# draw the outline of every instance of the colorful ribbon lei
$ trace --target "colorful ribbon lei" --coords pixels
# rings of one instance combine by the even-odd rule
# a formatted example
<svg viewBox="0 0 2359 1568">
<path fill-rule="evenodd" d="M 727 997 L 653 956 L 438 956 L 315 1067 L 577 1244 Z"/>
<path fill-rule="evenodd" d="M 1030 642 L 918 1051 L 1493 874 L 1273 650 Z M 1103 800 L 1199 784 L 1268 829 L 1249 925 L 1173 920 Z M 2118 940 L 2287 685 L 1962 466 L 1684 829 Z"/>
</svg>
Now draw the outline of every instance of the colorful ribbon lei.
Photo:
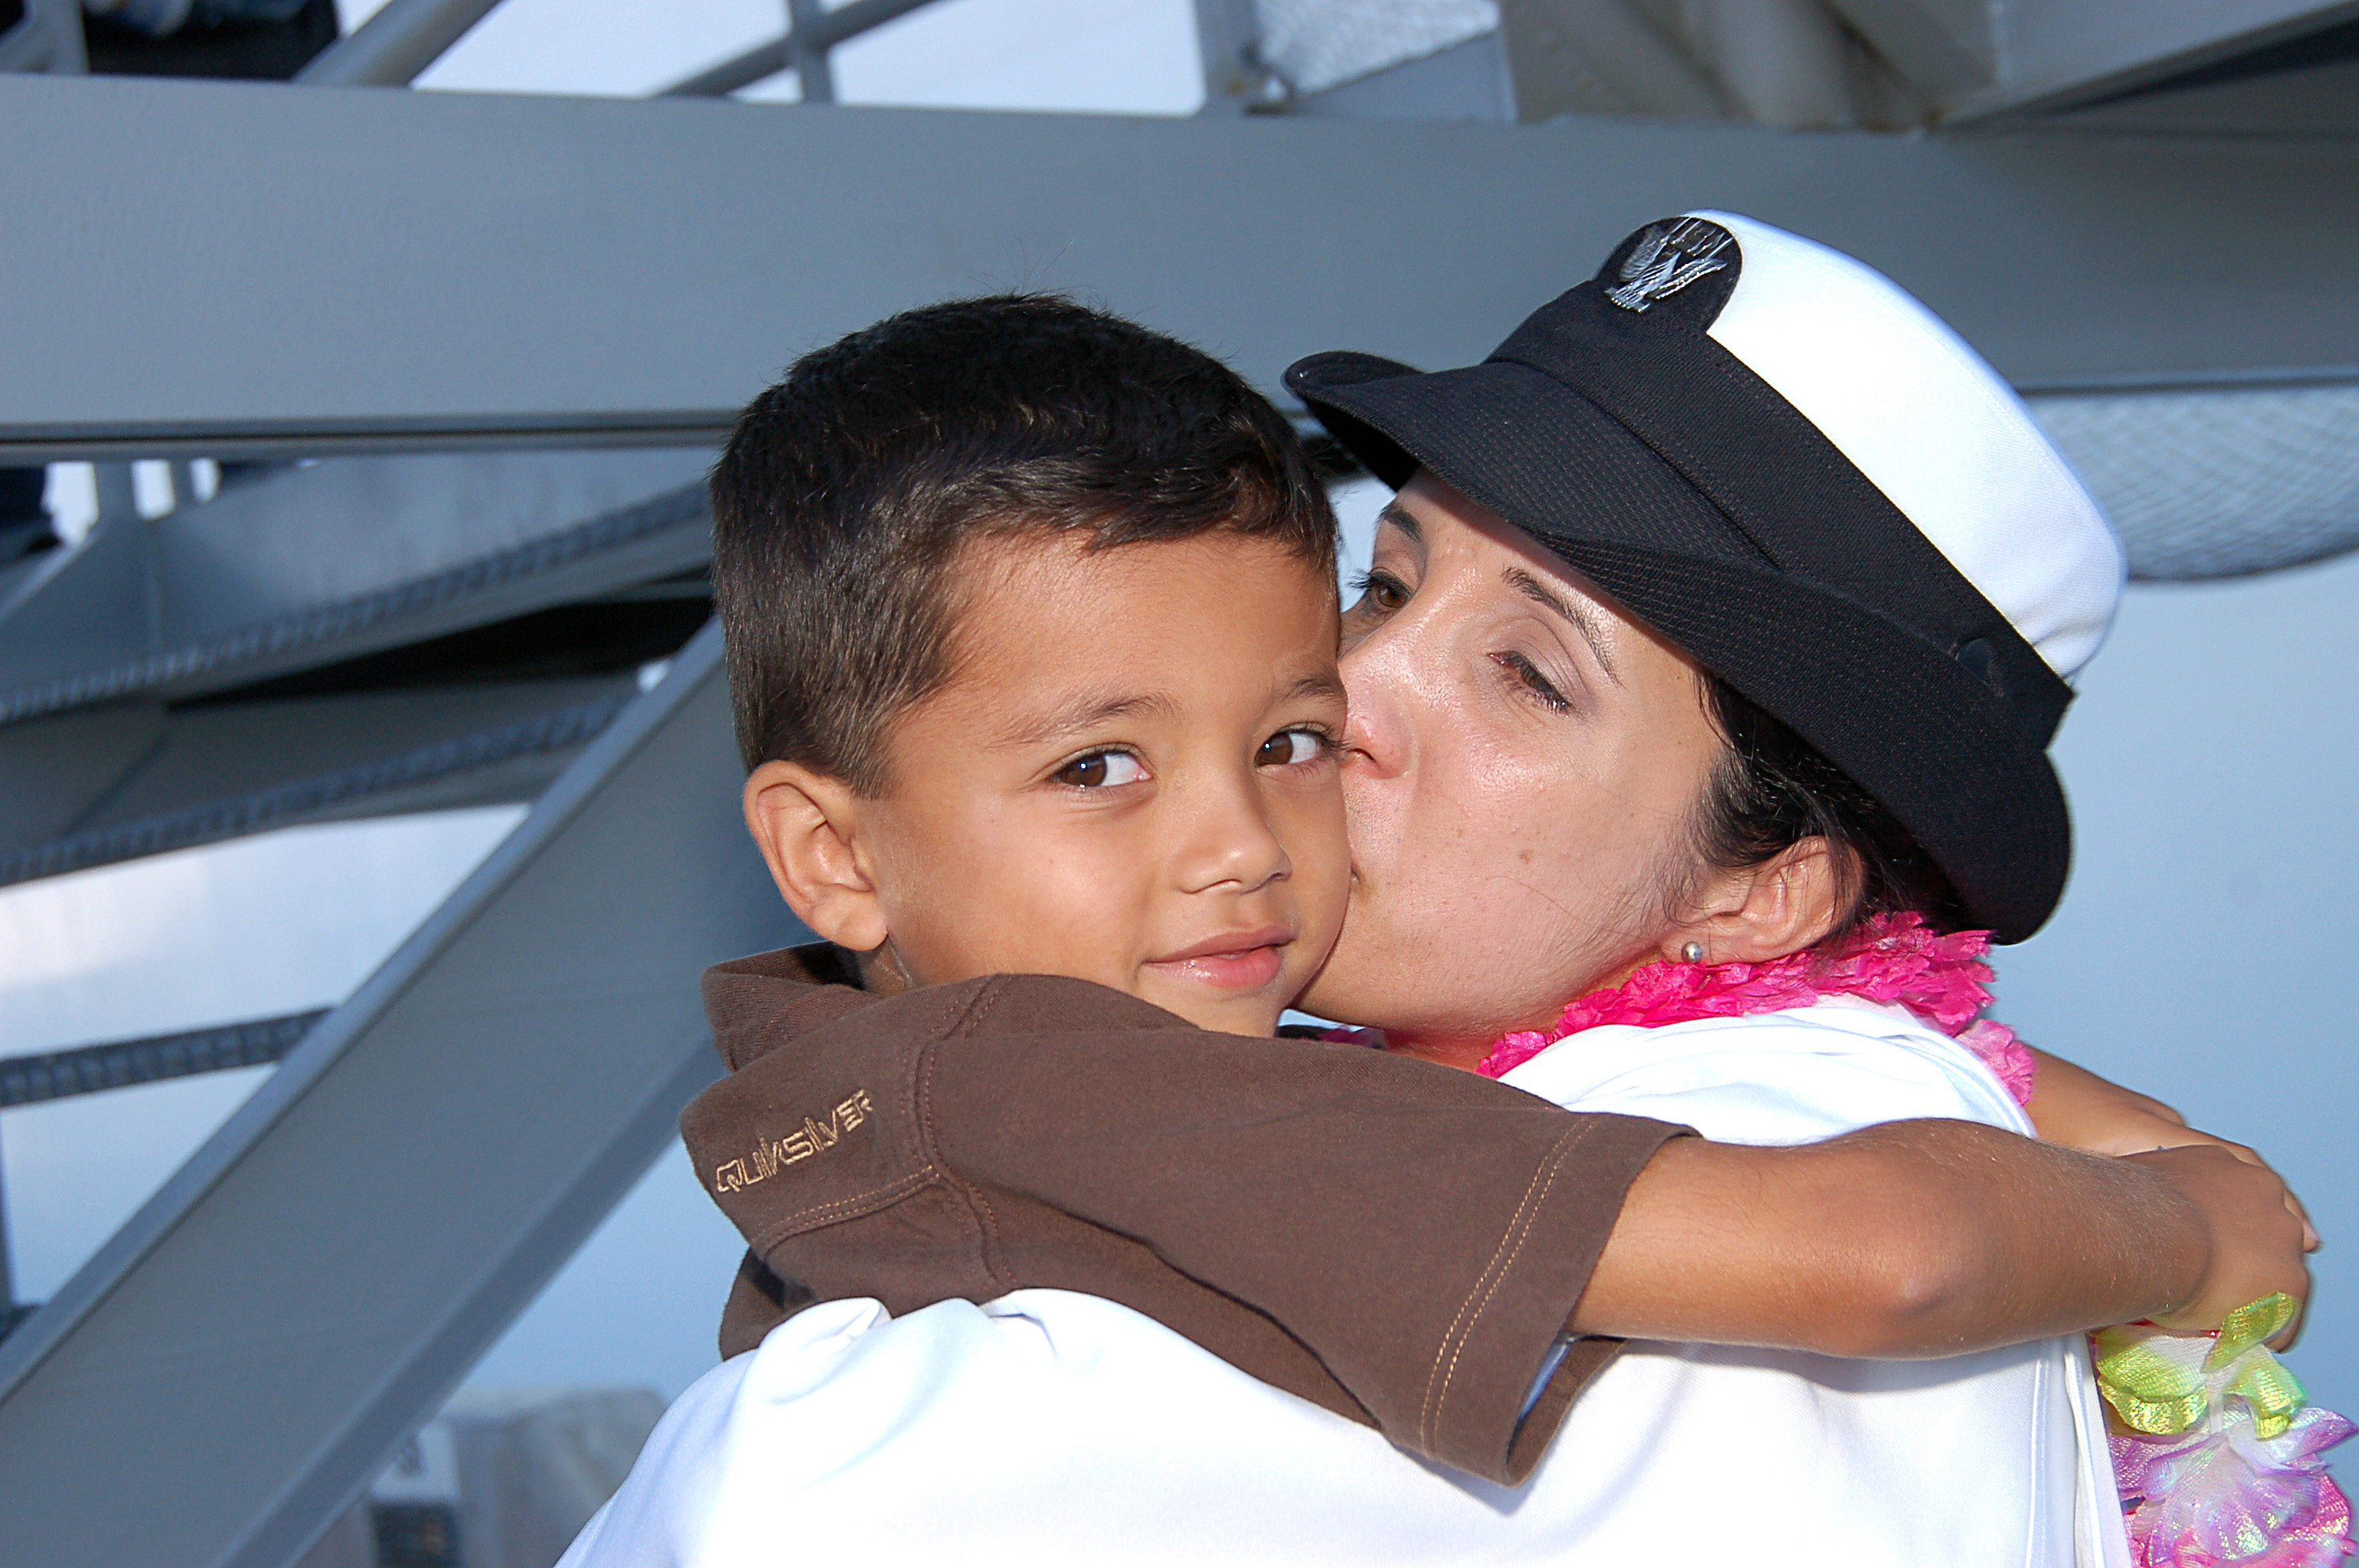
<svg viewBox="0 0 2359 1568">
<path fill-rule="evenodd" d="M 2354 1424 L 2339 1414 L 2309 1405 L 2299 1383 L 2265 1345 L 2296 1315 L 2296 1303 L 2279 1292 L 2234 1312 L 2216 1336 L 2174 1335 L 2147 1325 L 2109 1328 L 2093 1336 L 2099 1384 L 2119 1427 L 2109 1439 L 2137 1568 L 2329 1568 L 2353 1551 L 2350 1503 L 2326 1471 L 2322 1452 L 2354 1434 Z"/>
</svg>

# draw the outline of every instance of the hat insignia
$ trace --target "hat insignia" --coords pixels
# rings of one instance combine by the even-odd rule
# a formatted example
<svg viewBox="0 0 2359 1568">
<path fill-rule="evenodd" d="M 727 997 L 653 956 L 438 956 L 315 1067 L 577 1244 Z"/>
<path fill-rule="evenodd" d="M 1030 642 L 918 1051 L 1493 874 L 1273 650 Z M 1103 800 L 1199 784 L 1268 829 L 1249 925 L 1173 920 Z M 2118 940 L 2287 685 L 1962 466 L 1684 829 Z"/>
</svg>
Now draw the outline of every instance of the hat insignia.
<svg viewBox="0 0 2359 1568">
<path fill-rule="evenodd" d="M 1723 227 L 1701 219 L 1687 218 L 1653 223 L 1643 232 L 1619 269 L 1620 285 L 1605 292 L 1614 305 L 1642 313 L 1658 301 L 1730 265 L 1722 253 L 1734 244 L 1734 236 Z"/>
</svg>

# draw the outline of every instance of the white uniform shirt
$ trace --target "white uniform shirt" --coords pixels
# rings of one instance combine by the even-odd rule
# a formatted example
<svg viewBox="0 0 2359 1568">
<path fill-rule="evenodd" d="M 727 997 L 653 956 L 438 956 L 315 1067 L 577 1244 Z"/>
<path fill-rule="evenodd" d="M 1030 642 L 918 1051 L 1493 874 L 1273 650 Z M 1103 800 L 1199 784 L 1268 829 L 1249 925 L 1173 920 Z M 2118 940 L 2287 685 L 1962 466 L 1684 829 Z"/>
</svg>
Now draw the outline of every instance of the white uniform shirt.
<svg viewBox="0 0 2359 1568">
<path fill-rule="evenodd" d="M 622 1490 L 582 1534 L 561 1568 L 853 1561 L 983 1563 L 1659 1563 L 2122 1568 L 2127 1556 L 2086 1350 L 2061 1339 L 1939 1362 L 1864 1362 L 1786 1353 L 1635 1343 L 1586 1390 L 1527 1486 L 1507 1490 L 1406 1455 L 1371 1431 L 1254 1380 L 1138 1314 L 1094 1296 L 1027 1289 L 981 1306 L 948 1302 L 892 1320 L 874 1300 L 809 1307 L 689 1390 L 663 1420 Z M 1970 1053 L 1892 1010 L 1832 1000 L 1782 1014 L 1587 1031 L 1524 1064 L 1505 1080 L 1565 1106 L 1683 1120 L 1721 1141 L 1811 1141 L 1880 1120 L 1943 1116 L 2028 1130 L 2020 1110 Z"/>
</svg>

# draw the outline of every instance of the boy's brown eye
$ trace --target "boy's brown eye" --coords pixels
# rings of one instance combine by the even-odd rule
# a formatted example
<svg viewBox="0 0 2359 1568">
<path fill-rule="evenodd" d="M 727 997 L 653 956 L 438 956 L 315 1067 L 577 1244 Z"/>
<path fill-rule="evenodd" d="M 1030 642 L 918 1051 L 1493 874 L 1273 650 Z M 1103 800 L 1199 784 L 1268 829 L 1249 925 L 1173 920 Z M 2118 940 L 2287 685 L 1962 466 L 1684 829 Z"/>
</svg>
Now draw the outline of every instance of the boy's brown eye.
<svg viewBox="0 0 2359 1568">
<path fill-rule="evenodd" d="M 1326 738 L 1316 730 L 1298 728 L 1279 732 L 1265 741 L 1258 749 L 1256 758 L 1256 766 L 1280 766 L 1315 761 L 1326 748 Z"/>
<path fill-rule="evenodd" d="M 1136 782 L 1145 776 L 1143 765 L 1137 757 L 1126 752 L 1108 751 L 1091 753 L 1070 762 L 1051 775 L 1054 782 L 1071 787 L 1089 789 L 1100 788 Z"/>
</svg>

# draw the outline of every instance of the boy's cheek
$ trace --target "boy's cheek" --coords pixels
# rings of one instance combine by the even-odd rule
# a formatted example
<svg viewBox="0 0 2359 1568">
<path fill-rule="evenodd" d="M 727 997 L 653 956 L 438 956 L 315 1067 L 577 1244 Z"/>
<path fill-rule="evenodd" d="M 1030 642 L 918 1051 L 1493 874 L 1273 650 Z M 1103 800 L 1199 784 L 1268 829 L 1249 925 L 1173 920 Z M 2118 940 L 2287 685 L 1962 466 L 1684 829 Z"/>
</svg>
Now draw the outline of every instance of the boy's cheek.
<svg viewBox="0 0 2359 1568">
<path fill-rule="evenodd" d="M 1340 781 L 1329 791 L 1294 802 L 1282 815 L 1281 834 L 1293 871 L 1297 900 L 1321 909 L 1334 907 L 1338 922 L 1342 904 L 1349 893 L 1351 850 Z"/>
<path fill-rule="evenodd" d="M 943 984 L 995 973 L 1035 972 L 1063 974 L 1127 989 L 1134 984 L 1131 962 L 1139 924 L 1136 870 L 1121 858 L 1081 852 L 1093 846 L 1060 842 L 1052 828 L 1045 832 L 998 831 L 934 857 L 927 877 L 905 881 L 896 903 L 896 944 L 921 984 Z"/>
</svg>

